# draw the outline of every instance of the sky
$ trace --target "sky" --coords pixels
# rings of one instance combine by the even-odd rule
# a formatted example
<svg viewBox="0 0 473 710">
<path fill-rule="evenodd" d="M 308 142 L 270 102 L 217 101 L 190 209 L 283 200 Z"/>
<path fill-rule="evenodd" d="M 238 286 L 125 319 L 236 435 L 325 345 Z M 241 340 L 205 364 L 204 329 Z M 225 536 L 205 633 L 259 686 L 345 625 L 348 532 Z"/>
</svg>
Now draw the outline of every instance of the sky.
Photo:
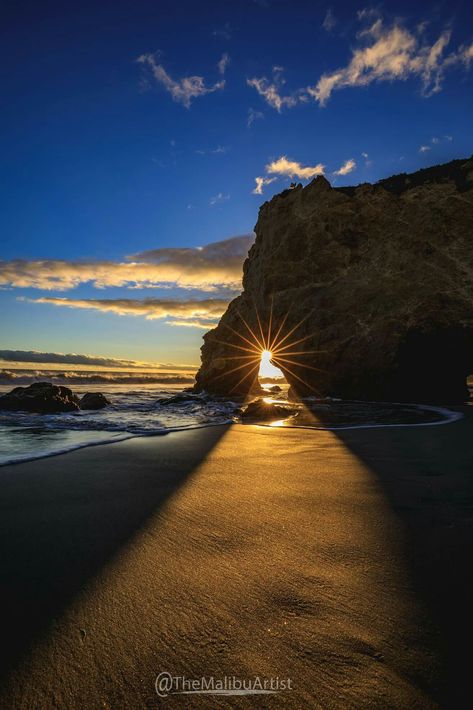
<svg viewBox="0 0 473 710">
<path fill-rule="evenodd" d="M 473 105 L 473 8 L 470 2 L 392 2 L 380 3 L 279 0 L 241 0 L 233 2 L 186 2 L 178 0 L 25 1 L 5 2 L 2 15 L 1 67 L 3 108 L 0 117 L 2 208 L 0 212 L 0 349 L 43 353 L 61 353 L 190 366 L 198 365 L 202 335 L 216 323 L 229 301 L 241 291 L 242 263 L 251 244 L 259 206 L 295 181 L 305 184 L 321 173 L 337 186 L 361 183 L 471 155 L 473 148 L 471 121 Z"/>
</svg>

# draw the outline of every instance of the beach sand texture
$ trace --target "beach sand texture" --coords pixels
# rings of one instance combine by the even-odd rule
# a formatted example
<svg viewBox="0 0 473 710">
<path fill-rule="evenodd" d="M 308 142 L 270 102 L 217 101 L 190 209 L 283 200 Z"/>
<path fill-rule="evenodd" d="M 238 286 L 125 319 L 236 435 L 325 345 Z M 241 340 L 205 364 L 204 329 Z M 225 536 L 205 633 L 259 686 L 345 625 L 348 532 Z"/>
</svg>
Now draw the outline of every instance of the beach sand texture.
<svg viewBox="0 0 473 710">
<path fill-rule="evenodd" d="M 386 708 L 461 706 L 467 697 L 470 659 L 462 647 L 471 638 L 473 479 L 471 444 L 472 420 L 468 410 L 464 420 L 443 426 L 329 432 L 252 426 L 220 426 L 100 446 L 0 469 L 2 490 L 0 519 L 2 556 L 3 664 L 2 707 L 25 708 L 245 707 Z M 190 678 L 231 675 L 291 678 L 292 690 L 254 698 L 175 696 L 160 700 L 153 689 L 156 676 L 162 671 Z"/>
</svg>

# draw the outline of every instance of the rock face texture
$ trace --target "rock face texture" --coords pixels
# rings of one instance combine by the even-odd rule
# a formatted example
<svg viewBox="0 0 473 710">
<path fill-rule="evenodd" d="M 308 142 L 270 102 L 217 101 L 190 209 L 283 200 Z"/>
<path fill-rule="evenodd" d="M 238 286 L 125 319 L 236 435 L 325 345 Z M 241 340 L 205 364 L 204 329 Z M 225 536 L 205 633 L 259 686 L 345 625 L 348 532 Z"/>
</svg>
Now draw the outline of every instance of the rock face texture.
<svg viewBox="0 0 473 710">
<path fill-rule="evenodd" d="M 473 372 L 473 159 L 464 159 L 411 174 L 398 175 L 378 183 L 334 189 L 324 177 L 318 177 L 307 186 L 284 191 L 261 207 L 256 228 L 256 240 L 245 262 L 242 294 L 230 303 L 217 328 L 204 335 L 202 363 L 196 379 L 196 391 L 244 397 L 258 388 L 258 370 L 251 358 L 252 330 L 262 345 L 276 353 L 271 361 L 281 369 L 297 396 L 318 395 L 356 399 L 448 403 L 463 401 L 467 396 L 466 377 Z"/>
</svg>

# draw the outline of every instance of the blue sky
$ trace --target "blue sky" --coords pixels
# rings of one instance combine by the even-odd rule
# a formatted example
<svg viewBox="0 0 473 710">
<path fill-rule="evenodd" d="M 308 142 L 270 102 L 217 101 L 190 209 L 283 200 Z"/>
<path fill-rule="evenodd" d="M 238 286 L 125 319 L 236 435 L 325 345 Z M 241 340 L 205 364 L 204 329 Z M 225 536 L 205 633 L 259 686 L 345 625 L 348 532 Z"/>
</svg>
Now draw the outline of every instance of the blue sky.
<svg viewBox="0 0 473 710">
<path fill-rule="evenodd" d="M 197 364 L 202 335 L 238 290 L 240 270 L 260 204 L 296 180 L 305 182 L 322 170 L 335 185 L 355 184 L 472 154 L 473 9 L 469 3 L 331 3 L 246 0 L 231 3 L 162 1 L 28 2 L 17 1 L 3 10 L 2 68 L 3 109 L 0 116 L 2 192 L 0 272 L 1 348 L 85 353 L 150 361 Z M 195 248 L 223 241 L 215 250 Z M 255 195 L 256 177 L 264 179 Z"/>
</svg>

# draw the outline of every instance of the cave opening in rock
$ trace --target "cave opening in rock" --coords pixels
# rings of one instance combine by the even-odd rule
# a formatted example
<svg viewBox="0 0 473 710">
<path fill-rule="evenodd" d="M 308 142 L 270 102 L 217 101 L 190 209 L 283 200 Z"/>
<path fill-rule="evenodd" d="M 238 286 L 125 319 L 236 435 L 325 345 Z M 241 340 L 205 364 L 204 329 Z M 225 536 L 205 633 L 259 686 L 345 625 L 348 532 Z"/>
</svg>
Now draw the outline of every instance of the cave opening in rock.
<svg viewBox="0 0 473 710">
<path fill-rule="evenodd" d="M 260 363 L 258 377 L 260 384 L 285 384 L 287 381 L 281 369 L 275 366 L 272 362 L 272 352 L 265 349 L 261 353 Z"/>
</svg>

